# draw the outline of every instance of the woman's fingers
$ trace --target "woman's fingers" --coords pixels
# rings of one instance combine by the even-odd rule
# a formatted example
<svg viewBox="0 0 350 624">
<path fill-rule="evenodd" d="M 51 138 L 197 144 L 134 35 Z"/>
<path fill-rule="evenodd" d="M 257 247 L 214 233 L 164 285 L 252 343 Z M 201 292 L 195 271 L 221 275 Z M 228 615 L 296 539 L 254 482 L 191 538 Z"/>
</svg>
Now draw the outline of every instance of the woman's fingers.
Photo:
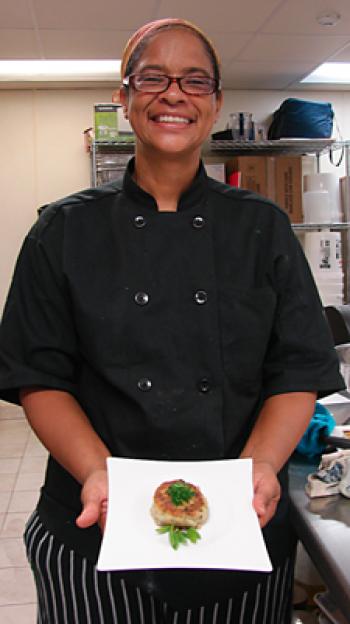
<svg viewBox="0 0 350 624">
<path fill-rule="evenodd" d="M 258 516 L 261 527 L 265 526 L 270 521 L 274 515 L 280 498 L 280 485 L 273 469 L 268 463 L 258 462 L 254 465 L 254 477 L 253 475 L 254 493 L 253 506 Z"/>
<path fill-rule="evenodd" d="M 279 496 L 268 500 L 266 499 L 262 500 L 258 495 L 255 495 L 253 503 L 255 509 L 259 519 L 260 526 L 263 527 L 271 520 L 275 513 L 278 504 Z"/>
<path fill-rule="evenodd" d="M 81 495 L 81 499 L 83 507 L 82 511 L 76 520 L 77 527 L 86 528 L 98 522 L 102 531 L 105 525 L 107 509 L 107 497 L 108 491 L 107 474 L 106 470 L 100 469 L 92 473 L 91 473 L 83 485 Z"/>
<path fill-rule="evenodd" d="M 87 528 L 98 522 L 101 513 L 99 501 L 91 501 L 85 504 L 80 515 L 76 518 L 76 523 L 79 528 Z"/>
</svg>

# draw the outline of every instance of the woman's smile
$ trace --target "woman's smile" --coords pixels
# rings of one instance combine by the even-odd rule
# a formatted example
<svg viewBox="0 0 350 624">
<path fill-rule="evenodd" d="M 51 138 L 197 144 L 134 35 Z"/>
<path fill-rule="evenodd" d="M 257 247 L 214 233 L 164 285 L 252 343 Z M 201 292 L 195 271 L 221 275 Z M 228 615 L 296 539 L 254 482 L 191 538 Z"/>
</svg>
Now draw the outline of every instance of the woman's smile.
<svg viewBox="0 0 350 624">
<path fill-rule="evenodd" d="M 161 114 L 150 115 L 150 121 L 161 129 L 166 130 L 186 130 L 191 124 L 195 123 L 195 119 L 184 115 L 179 114 L 163 113 L 159 113 Z"/>
</svg>

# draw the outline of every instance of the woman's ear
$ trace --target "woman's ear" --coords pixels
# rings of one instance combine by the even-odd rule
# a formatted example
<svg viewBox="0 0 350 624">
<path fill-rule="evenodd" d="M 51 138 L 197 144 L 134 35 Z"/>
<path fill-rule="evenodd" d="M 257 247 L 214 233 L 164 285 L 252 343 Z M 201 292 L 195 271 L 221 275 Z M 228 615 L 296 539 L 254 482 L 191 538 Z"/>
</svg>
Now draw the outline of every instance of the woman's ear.
<svg viewBox="0 0 350 624">
<path fill-rule="evenodd" d="M 127 120 L 128 118 L 128 96 L 127 89 L 123 86 L 122 86 L 119 91 L 119 98 L 120 102 L 122 105 L 124 116 Z"/>
</svg>

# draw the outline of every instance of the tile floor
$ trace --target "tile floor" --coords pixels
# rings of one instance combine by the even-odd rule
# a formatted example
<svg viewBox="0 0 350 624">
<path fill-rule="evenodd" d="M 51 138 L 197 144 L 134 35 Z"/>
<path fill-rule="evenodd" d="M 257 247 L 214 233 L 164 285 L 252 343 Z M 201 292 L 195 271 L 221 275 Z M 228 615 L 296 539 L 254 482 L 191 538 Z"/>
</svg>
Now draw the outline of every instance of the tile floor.
<svg viewBox="0 0 350 624">
<path fill-rule="evenodd" d="M 26 559 L 22 538 L 25 522 L 34 508 L 37 501 L 46 463 L 46 451 L 29 427 L 21 409 L 4 402 L 0 401 L 0 620 L 1 624 L 35 624 L 36 618 L 36 600 L 35 589 L 31 571 Z"/>
</svg>

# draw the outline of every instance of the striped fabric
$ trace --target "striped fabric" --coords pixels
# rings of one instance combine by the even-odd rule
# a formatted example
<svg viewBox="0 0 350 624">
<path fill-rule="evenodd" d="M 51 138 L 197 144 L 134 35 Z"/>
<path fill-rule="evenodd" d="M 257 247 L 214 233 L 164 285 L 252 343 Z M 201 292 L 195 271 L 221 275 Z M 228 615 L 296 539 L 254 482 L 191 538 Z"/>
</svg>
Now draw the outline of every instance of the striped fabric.
<svg viewBox="0 0 350 624">
<path fill-rule="evenodd" d="M 288 558 L 283 567 L 278 568 L 270 575 L 263 575 L 264 581 L 223 602 L 178 612 L 168 608 L 166 603 L 159 603 L 153 596 L 144 593 L 137 587 L 128 585 L 119 575 L 108 572 L 98 572 L 93 564 L 56 540 L 54 536 L 48 532 L 41 522 L 38 514 L 34 512 L 27 524 L 24 536 L 28 559 L 32 568 L 37 588 L 38 602 L 38 611 L 37 624 L 291 624 L 291 591 L 293 571 L 293 563 Z"/>
</svg>

